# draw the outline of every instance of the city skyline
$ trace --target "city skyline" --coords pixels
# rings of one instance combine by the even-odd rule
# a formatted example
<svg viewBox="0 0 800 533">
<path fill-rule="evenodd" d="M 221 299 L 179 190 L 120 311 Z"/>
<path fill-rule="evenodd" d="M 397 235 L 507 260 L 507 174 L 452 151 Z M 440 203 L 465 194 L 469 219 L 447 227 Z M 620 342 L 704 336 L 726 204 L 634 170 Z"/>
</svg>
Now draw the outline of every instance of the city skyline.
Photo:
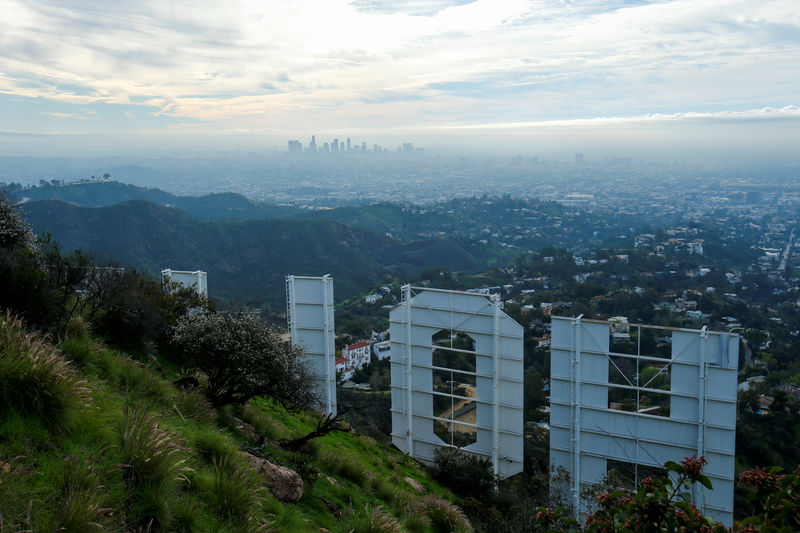
<svg viewBox="0 0 800 533">
<path fill-rule="evenodd" d="M 340 0 L 328 2 L 191 4 L 146 2 L 114 4 L 1 0 L 3 51 L 0 55 L 0 155 L 43 153 L 107 153 L 169 149 L 285 149 L 285 140 L 314 129 L 320 137 L 340 137 L 343 130 L 385 146 L 395 146 L 410 137 L 433 149 L 519 150 L 531 146 L 574 152 L 610 151 L 622 145 L 645 151 L 728 151 L 732 153 L 792 153 L 800 130 L 800 74 L 791 66 L 800 63 L 800 18 L 794 1 L 776 0 L 757 3 L 738 0 L 699 3 L 680 0 L 647 2 L 602 0 L 592 2 L 453 0 Z"/>
<path fill-rule="evenodd" d="M 319 144 L 316 141 L 316 135 L 312 134 L 307 146 L 304 147 L 303 142 L 298 139 L 291 139 L 287 141 L 287 152 L 291 154 L 304 153 L 356 153 L 369 154 L 386 153 L 390 152 L 422 154 L 425 149 L 418 147 L 414 147 L 413 143 L 407 142 L 403 142 L 394 149 L 392 149 L 375 144 L 368 146 L 366 141 L 352 143 L 350 137 L 348 136 L 340 142 L 338 137 L 333 137 L 329 143 L 324 141 Z"/>
</svg>

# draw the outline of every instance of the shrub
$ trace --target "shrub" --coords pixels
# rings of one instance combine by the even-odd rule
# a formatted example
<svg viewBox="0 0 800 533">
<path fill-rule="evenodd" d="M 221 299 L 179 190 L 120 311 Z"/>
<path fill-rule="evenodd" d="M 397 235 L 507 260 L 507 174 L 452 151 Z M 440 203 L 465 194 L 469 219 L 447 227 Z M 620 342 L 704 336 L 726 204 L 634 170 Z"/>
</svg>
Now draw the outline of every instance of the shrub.
<svg viewBox="0 0 800 533">
<path fill-rule="evenodd" d="M 76 373 L 69 365 L 60 352 L 39 334 L 28 332 L 19 318 L 6 313 L 5 317 L 0 317 L 0 417 L 8 410 L 12 409 L 26 416 L 37 415 L 51 427 L 61 429 L 68 427 L 73 409 L 82 401 L 87 401 L 85 382 L 76 379 Z"/>
<path fill-rule="evenodd" d="M 185 441 L 180 437 L 160 427 L 158 415 L 149 413 L 142 407 L 133 408 L 124 404 L 121 437 L 121 451 L 126 468 L 126 476 L 130 485 L 141 485 L 157 488 L 175 481 L 189 482 L 185 474 L 193 470 L 183 465 L 190 450 L 185 445 Z"/>
<path fill-rule="evenodd" d="M 170 498 L 165 486 L 150 486 L 142 485 L 135 488 L 133 492 L 131 510 L 128 517 L 139 522 L 142 527 L 135 533 L 150 533 L 156 531 L 170 531 L 173 518 L 172 505 L 175 498 Z"/>
<path fill-rule="evenodd" d="M 173 408 L 178 410 L 177 411 L 182 418 L 191 418 L 207 424 L 213 423 L 216 417 L 213 408 L 208 401 L 203 395 L 193 391 L 180 391 L 176 396 Z"/>
<path fill-rule="evenodd" d="M 60 348 L 63 354 L 74 364 L 79 367 L 85 367 L 90 361 L 92 357 L 92 352 L 89 341 L 87 339 L 74 337 L 70 337 L 65 341 L 61 343 Z"/>
<path fill-rule="evenodd" d="M 676 479 L 648 477 L 642 480 L 640 488 L 635 492 L 620 490 L 605 492 L 597 496 L 598 510 L 588 515 L 583 530 L 588 532 L 625 531 L 676 531 L 714 533 L 729 532 L 728 528 L 702 515 L 699 510 L 691 501 L 690 489 L 694 483 L 699 483 L 710 490 L 712 486 L 710 480 L 701 472 L 706 462 L 705 457 L 685 457 L 679 464 L 669 460 L 664 466 Z M 748 518 L 739 525 L 738 531 L 795 531 L 800 524 L 797 519 L 797 475 L 794 480 L 786 483 L 790 493 L 794 493 L 794 501 L 792 505 L 780 494 L 764 509 L 765 514 Z M 542 531 L 580 530 L 578 521 L 569 516 L 565 508 L 552 509 L 540 507 L 536 516 L 537 527 Z M 768 478 L 759 474 L 757 470 L 746 472 L 740 476 L 740 483 L 751 484 L 755 480 L 764 481 Z M 776 483 L 772 488 L 780 490 Z M 761 524 L 768 527 L 755 527 Z M 770 511 L 776 512 L 770 517 Z"/>
<path fill-rule="evenodd" d="M 98 491 L 103 490 L 97 465 L 94 461 L 92 455 L 79 458 L 72 455 L 64 462 L 59 480 L 61 492 L 61 505 L 57 518 L 56 531 L 93 532 L 103 529 L 104 516 L 109 510 L 101 507 L 102 498 Z"/>
<path fill-rule="evenodd" d="M 748 501 L 754 508 L 753 515 L 743 520 L 741 525 L 745 527 L 759 528 L 763 531 L 773 529 L 783 531 L 789 530 L 800 531 L 800 466 L 791 473 L 783 473 L 783 469 L 779 467 L 772 467 L 768 469 L 758 468 L 743 472 L 738 478 L 739 484 L 749 488 Z"/>
<path fill-rule="evenodd" d="M 226 460 L 237 455 L 238 450 L 225 433 L 221 431 L 198 430 L 194 435 L 192 442 L 193 448 L 203 460 L 210 464 Z"/>
<path fill-rule="evenodd" d="M 419 511 L 416 507 L 412 507 L 412 509 L 406 512 L 403 522 L 407 531 L 426 531 L 432 527 L 431 519 L 425 514 Z"/>
<path fill-rule="evenodd" d="M 283 406 L 289 408 L 302 408 L 311 405 L 315 399 L 310 386 L 309 373 L 299 349 L 291 348 L 282 340 L 279 332 L 253 316 L 204 312 L 187 315 L 180 319 L 172 334 L 172 341 L 183 353 L 187 361 L 206 375 L 208 380 L 206 392 L 209 399 L 214 405 L 243 404 L 255 396 L 268 395 Z"/>
<path fill-rule="evenodd" d="M 140 363 L 128 357 L 120 357 L 117 379 L 120 387 L 141 399 L 160 402 L 165 402 L 174 392 L 170 385 L 153 374 L 151 370 Z"/>
<path fill-rule="evenodd" d="M 461 510 L 456 506 L 444 499 L 433 496 L 428 496 L 422 500 L 422 508 L 430 520 L 434 531 L 438 533 L 471 533 L 473 529 Z"/>
<path fill-rule="evenodd" d="M 214 480 L 212 496 L 212 504 L 221 518 L 231 523 L 240 524 L 249 522 L 252 508 L 259 506 L 263 499 L 264 488 L 259 486 L 250 469 L 237 464 L 229 457 L 213 460 Z"/>
<path fill-rule="evenodd" d="M 340 521 L 336 530 L 345 533 L 389 533 L 402 531 L 401 523 L 398 519 L 385 512 L 381 506 L 371 507 L 367 504 L 363 510 L 355 510 L 351 506 Z"/>
<path fill-rule="evenodd" d="M 34 246 L 35 240 L 29 225 L 23 219 L 20 215 L 19 211 L 5 194 L 0 194 L 0 248 L 14 248 L 21 247 L 30 248 Z"/>
<path fill-rule="evenodd" d="M 78 316 L 71 319 L 66 326 L 66 337 L 69 339 L 77 339 L 89 341 L 90 339 L 90 326 L 82 316 Z"/>
<path fill-rule="evenodd" d="M 154 278 L 131 270 L 115 279 L 109 280 L 102 299 L 96 302 L 93 309 L 87 311 L 90 320 L 98 333 L 114 343 L 128 349 L 142 351 L 152 344 L 167 346 L 169 330 L 191 309 L 210 306 L 208 301 L 191 289 L 177 287 L 173 284 L 163 285 Z"/>
<path fill-rule="evenodd" d="M 490 461 L 462 452 L 455 448 L 441 448 L 436 451 L 434 456 L 435 466 L 435 477 L 441 482 L 445 484 L 458 494 L 464 497 L 472 497 L 490 503 L 495 497 L 496 478 L 493 474 Z"/>
<path fill-rule="evenodd" d="M 9 309 L 23 317 L 27 323 L 36 327 L 45 329 L 49 327 L 58 312 L 49 278 L 43 268 L 38 254 L 30 249 L 24 248 L 11 250 L 0 248 L 0 309 Z"/>
</svg>

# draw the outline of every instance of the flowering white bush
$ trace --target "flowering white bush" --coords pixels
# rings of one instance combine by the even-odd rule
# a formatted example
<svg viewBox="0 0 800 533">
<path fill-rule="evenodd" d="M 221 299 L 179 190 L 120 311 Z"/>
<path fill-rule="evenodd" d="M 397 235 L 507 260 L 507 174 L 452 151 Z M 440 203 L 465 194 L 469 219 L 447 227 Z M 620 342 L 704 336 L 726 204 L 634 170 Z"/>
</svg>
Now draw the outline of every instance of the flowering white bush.
<svg viewBox="0 0 800 533">
<path fill-rule="evenodd" d="M 279 332 L 256 317 L 209 312 L 185 315 L 172 330 L 171 340 L 183 353 L 189 363 L 205 374 L 208 380 L 206 395 L 216 405 L 243 404 L 255 396 L 269 396 L 287 408 L 301 408 L 310 406 L 315 400 L 307 367 L 301 349 L 290 347 L 281 337 Z"/>
<path fill-rule="evenodd" d="M 7 197 L 0 195 L 0 248 L 11 248 L 22 247 L 33 248 L 35 241 L 34 237 L 27 223 L 23 220 L 18 211 Z"/>
</svg>

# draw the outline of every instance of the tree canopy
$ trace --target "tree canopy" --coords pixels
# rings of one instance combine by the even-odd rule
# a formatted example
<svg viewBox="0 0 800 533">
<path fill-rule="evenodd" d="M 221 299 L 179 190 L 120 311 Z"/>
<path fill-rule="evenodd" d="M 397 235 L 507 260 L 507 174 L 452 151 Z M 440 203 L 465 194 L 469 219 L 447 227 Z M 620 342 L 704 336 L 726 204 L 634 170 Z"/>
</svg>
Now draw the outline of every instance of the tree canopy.
<svg viewBox="0 0 800 533">
<path fill-rule="evenodd" d="M 301 408 L 311 406 L 316 399 L 310 384 L 309 371 L 301 349 L 289 346 L 281 337 L 279 332 L 256 317 L 249 315 L 199 311 L 185 315 L 172 330 L 171 340 L 182 352 L 188 363 L 202 372 L 207 378 L 207 396 L 214 405 L 243 404 L 255 396 L 268 395 L 286 408 Z"/>
</svg>

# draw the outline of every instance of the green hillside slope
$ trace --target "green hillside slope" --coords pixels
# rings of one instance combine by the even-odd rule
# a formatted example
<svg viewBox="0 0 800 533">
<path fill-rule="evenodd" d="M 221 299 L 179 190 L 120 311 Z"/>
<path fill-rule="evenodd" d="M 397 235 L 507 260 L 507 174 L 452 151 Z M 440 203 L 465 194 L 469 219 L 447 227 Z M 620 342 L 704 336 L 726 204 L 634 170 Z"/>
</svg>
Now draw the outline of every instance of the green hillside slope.
<svg viewBox="0 0 800 533">
<path fill-rule="evenodd" d="M 469 270 L 480 266 L 486 253 L 479 248 L 444 239 L 405 243 L 365 230 L 326 220 L 274 220 L 228 221 L 212 223 L 199 221 L 181 211 L 141 201 L 125 202 L 111 207 L 83 208 L 56 201 L 42 201 L 23 204 L 24 211 L 35 232 L 50 232 L 65 250 L 77 249 L 92 250 L 102 257 L 113 257 L 122 264 L 156 274 L 163 268 L 201 270 L 208 271 L 209 291 L 214 296 L 258 305 L 263 302 L 280 305 L 284 297 L 284 276 L 288 273 L 299 275 L 332 274 L 336 280 L 336 293 L 345 299 L 389 273 L 410 277 L 429 266 L 446 266 L 452 269 Z"/>
<path fill-rule="evenodd" d="M 442 229 L 451 229 L 463 224 L 463 215 L 458 215 L 454 212 L 447 212 L 440 210 L 428 210 L 417 207 L 408 207 L 397 204 L 385 203 L 380 203 L 362 206 L 349 206 L 332 209 L 306 211 L 293 215 L 293 219 L 314 220 L 330 220 L 345 224 L 359 227 L 380 233 L 387 233 L 395 237 L 425 234 L 433 234 Z"/>
<path fill-rule="evenodd" d="M 170 370 L 161 367 L 156 357 L 147 366 L 111 349 L 73 326 L 73 337 L 58 347 L 24 327 L 16 318 L 0 316 L 0 524 L 0 531 L 111 531 L 284 532 L 331 531 L 470 531 L 470 526 L 452 503 L 453 495 L 433 481 L 427 471 L 401 453 L 354 432 L 341 431 L 313 440 L 298 452 L 287 451 L 279 441 L 295 438 L 312 430 L 318 418 L 313 412 L 290 413 L 264 398 L 244 407 L 212 408 L 200 393 L 179 389 L 170 382 Z M 299 492 L 296 474 L 270 466 L 287 475 L 286 482 L 265 474 L 265 461 L 295 471 L 302 480 L 302 496 Z"/>
</svg>

